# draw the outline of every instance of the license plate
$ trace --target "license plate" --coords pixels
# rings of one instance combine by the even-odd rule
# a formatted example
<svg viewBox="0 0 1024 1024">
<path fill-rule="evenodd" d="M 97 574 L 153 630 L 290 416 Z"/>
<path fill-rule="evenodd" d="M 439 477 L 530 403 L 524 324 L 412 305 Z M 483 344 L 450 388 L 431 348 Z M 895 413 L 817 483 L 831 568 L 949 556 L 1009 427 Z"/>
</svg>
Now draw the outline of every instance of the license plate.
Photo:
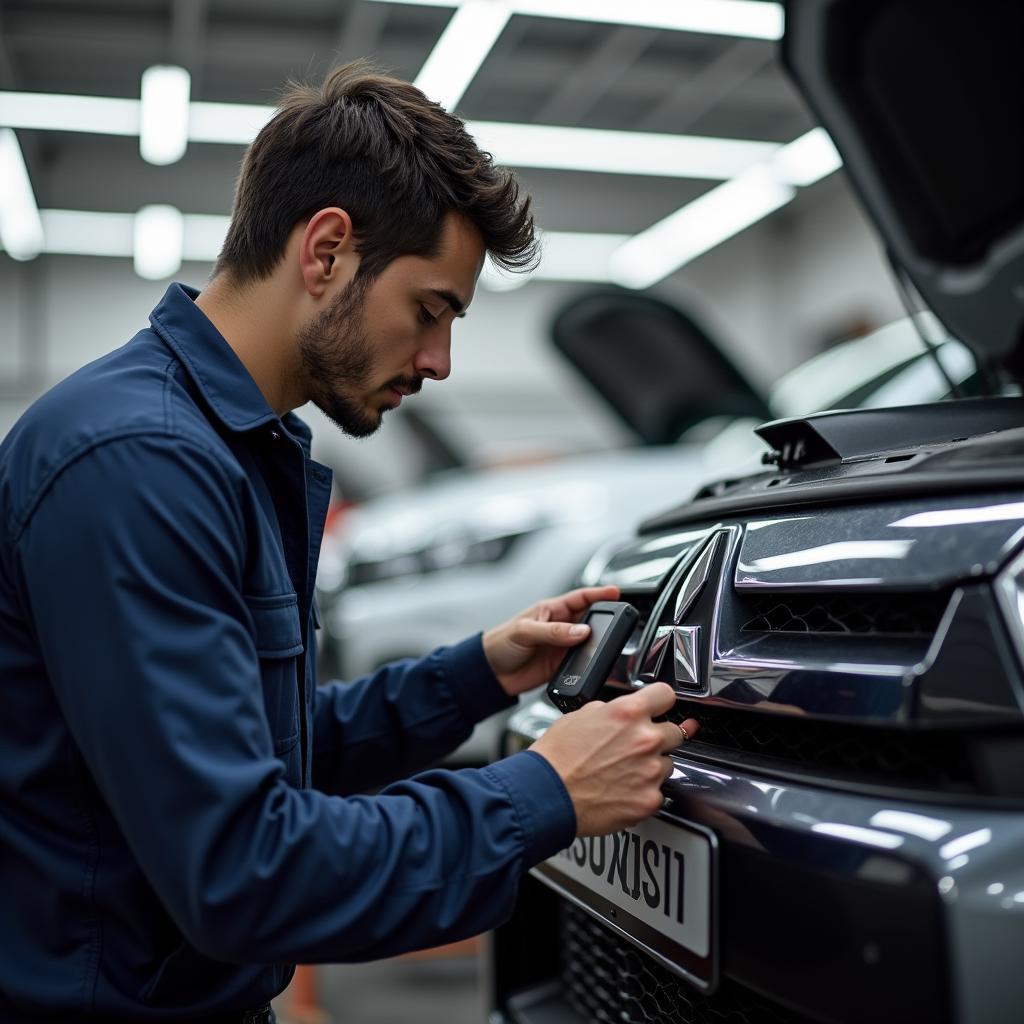
<svg viewBox="0 0 1024 1024">
<path fill-rule="evenodd" d="M 713 833 L 702 826 L 662 814 L 612 836 L 577 839 L 572 846 L 532 869 L 535 876 L 584 908 L 677 973 L 709 993 L 717 983 L 717 842 Z"/>
</svg>

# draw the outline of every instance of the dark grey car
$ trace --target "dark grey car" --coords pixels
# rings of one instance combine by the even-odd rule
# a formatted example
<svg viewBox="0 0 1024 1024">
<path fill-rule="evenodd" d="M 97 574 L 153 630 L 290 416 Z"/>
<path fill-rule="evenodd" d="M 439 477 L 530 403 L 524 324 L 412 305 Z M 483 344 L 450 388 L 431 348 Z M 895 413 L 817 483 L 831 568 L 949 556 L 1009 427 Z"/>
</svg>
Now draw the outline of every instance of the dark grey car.
<svg viewBox="0 0 1024 1024">
<path fill-rule="evenodd" d="M 677 690 L 676 719 L 699 718 L 701 733 L 676 754 L 663 812 L 634 830 L 577 844 L 532 872 L 511 921 L 492 938 L 492 1021 L 560 1022 L 1008 1022 L 1024 1018 L 1024 399 L 1010 396 L 1024 371 L 1024 95 L 1021 5 L 801 0 L 787 4 L 786 65 L 833 138 L 902 278 L 976 354 L 989 396 L 912 407 L 839 412 L 767 424 L 758 431 L 773 449 L 763 473 L 707 486 L 693 501 L 643 525 L 637 538 L 590 568 L 593 581 L 618 582 L 642 619 L 606 685 L 604 700 L 661 679 Z M 507 751 L 529 744 L 559 713 L 539 701 L 517 713 L 504 739 Z"/>
</svg>

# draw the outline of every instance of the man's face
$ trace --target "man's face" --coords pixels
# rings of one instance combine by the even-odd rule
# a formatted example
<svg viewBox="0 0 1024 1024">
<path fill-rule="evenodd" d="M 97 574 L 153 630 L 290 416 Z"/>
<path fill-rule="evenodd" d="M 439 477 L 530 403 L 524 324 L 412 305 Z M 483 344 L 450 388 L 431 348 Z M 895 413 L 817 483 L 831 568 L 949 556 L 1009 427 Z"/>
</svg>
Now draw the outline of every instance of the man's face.
<svg viewBox="0 0 1024 1024">
<path fill-rule="evenodd" d="M 379 428 L 384 412 L 399 405 L 403 397 L 418 392 L 425 378 L 440 380 L 449 376 L 452 320 L 463 313 L 472 298 L 486 252 L 479 231 L 466 218 L 450 213 L 444 222 L 438 254 L 430 258 L 403 256 L 394 260 L 371 282 L 357 278 L 341 288 L 327 308 L 301 326 L 297 339 L 309 398 L 348 434 L 358 437 L 368 436 Z"/>
</svg>

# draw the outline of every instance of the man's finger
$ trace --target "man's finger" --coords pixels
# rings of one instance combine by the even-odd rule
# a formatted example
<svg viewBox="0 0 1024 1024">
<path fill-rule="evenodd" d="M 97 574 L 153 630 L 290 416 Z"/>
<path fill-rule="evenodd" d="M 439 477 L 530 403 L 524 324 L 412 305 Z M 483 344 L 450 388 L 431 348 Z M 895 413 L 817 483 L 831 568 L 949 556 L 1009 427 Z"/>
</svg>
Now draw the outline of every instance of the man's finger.
<svg viewBox="0 0 1024 1024">
<path fill-rule="evenodd" d="M 585 587 L 568 592 L 553 600 L 563 603 L 569 612 L 576 613 L 584 611 L 597 601 L 611 601 L 618 600 L 620 593 L 619 588 L 613 584 L 599 587 Z"/>
<path fill-rule="evenodd" d="M 679 726 L 672 722 L 665 722 L 663 723 L 658 723 L 659 731 L 662 735 L 662 743 L 660 748 L 662 753 L 668 753 L 678 748 L 683 742 L 683 736 Z"/>
<path fill-rule="evenodd" d="M 664 682 L 650 683 L 634 693 L 625 696 L 619 699 L 632 701 L 639 705 L 643 713 L 647 714 L 653 718 L 666 713 L 675 706 L 676 696 L 671 686 Z"/>
<path fill-rule="evenodd" d="M 533 619 L 519 619 L 512 633 L 512 641 L 522 646 L 533 647 L 547 646 L 571 647 L 581 643 L 590 633 L 590 627 L 584 624 L 561 622 L 543 622 Z"/>
</svg>

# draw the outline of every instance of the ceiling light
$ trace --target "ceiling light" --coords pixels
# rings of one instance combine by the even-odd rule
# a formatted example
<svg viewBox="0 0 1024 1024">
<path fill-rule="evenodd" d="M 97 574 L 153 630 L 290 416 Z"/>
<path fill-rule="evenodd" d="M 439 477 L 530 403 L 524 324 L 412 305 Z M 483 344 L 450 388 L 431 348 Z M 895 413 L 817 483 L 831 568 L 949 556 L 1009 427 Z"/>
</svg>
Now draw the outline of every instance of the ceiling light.
<svg viewBox="0 0 1024 1024">
<path fill-rule="evenodd" d="M 497 162 L 515 166 L 720 180 L 726 180 L 753 163 L 768 159 L 781 148 L 777 143 L 749 140 L 468 120 L 465 126 L 483 148 L 493 153 Z M 0 124 L 20 128 L 131 135 L 139 131 L 139 101 L 59 95 L 0 92 Z M 192 142 L 248 145 L 276 111 L 271 106 L 250 104 L 191 102 L 188 123 L 188 140 Z"/>
<path fill-rule="evenodd" d="M 118 213 L 49 209 L 41 212 L 45 239 L 45 253 L 118 257 L 132 257 L 134 250 L 134 233 L 135 215 L 128 213 Z"/>
<path fill-rule="evenodd" d="M 842 167 L 842 160 L 833 142 L 824 128 L 817 127 L 777 150 L 770 160 L 771 167 L 782 180 L 794 186 L 808 186 Z"/>
<path fill-rule="evenodd" d="M 481 148 L 492 153 L 497 163 L 516 166 L 719 180 L 728 179 L 757 162 L 768 158 L 779 149 L 778 143 L 643 132 L 476 121 L 465 124 Z"/>
<path fill-rule="evenodd" d="M 132 136 L 139 133 L 139 100 L 44 93 L 0 92 L 0 124 L 12 128 L 65 131 Z"/>
<path fill-rule="evenodd" d="M 140 132 L 140 153 L 147 162 L 158 165 L 166 165 L 179 161 L 187 149 L 190 93 L 190 73 L 183 67 L 157 65 L 143 71 L 141 83 Z"/>
<path fill-rule="evenodd" d="M 203 262 L 214 262 L 219 255 L 230 223 L 230 217 L 223 215 L 184 214 L 182 259 Z"/>
<path fill-rule="evenodd" d="M 782 37 L 784 23 L 781 4 L 754 0 L 636 0 L 624 4 L 621 0 L 512 0 L 511 6 L 519 14 L 565 19 L 584 20 L 671 30 L 776 40 Z"/>
<path fill-rule="evenodd" d="M 17 137 L 11 128 L 0 128 L 0 182 L 4 183 L 0 191 L 0 240 L 8 254 L 18 260 L 32 259 L 41 252 L 44 242 L 44 234 L 34 194 Z"/>
<path fill-rule="evenodd" d="M 541 261 L 533 272 L 515 273 L 501 270 L 488 261 L 481 276 L 481 283 L 490 291 L 507 291 L 520 287 L 533 279 L 554 281 L 609 282 L 609 258 L 630 236 L 623 234 L 580 232 L 539 232 Z"/>
<path fill-rule="evenodd" d="M 183 251 L 183 218 L 181 212 L 175 207 L 167 205 L 150 205 L 140 208 L 134 219 L 134 266 L 137 274 L 145 279 L 159 280 L 171 277 L 180 268 Z"/>
<path fill-rule="evenodd" d="M 784 18 L 781 4 L 759 0 L 632 0 L 627 4 L 619 0 L 510 0 L 500 4 L 514 14 L 635 26 L 773 40 L 780 39 L 783 33 Z M 384 0 L 420 6 L 457 7 L 456 0 Z"/>
<path fill-rule="evenodd" d="M 630 288 L 646 288 L 789 202 L 795 194 L 795 188 L 781 181 L 768 165 L 760 164 L 746 170 L 733 179 L 716 187 L 631 239 L 616 250 L 609 262 L 613 279 Z"/>
<path fill-rule="evenodd" d="M 188 136 L 190 142 L 249 145 L 260 131 L 274 115 L 276 109 L 272 106 L 249 104 L 195 101 L 191 103 Z"/>
<path fill-rule="evenodd" d="M 510 10 L 505 4 L 484 0 L 468 0 L 456 10 L 418 74 L 414 84 L 430 98 L 450 111 L 456 107 L 509 20 Z"/>
</svg>

